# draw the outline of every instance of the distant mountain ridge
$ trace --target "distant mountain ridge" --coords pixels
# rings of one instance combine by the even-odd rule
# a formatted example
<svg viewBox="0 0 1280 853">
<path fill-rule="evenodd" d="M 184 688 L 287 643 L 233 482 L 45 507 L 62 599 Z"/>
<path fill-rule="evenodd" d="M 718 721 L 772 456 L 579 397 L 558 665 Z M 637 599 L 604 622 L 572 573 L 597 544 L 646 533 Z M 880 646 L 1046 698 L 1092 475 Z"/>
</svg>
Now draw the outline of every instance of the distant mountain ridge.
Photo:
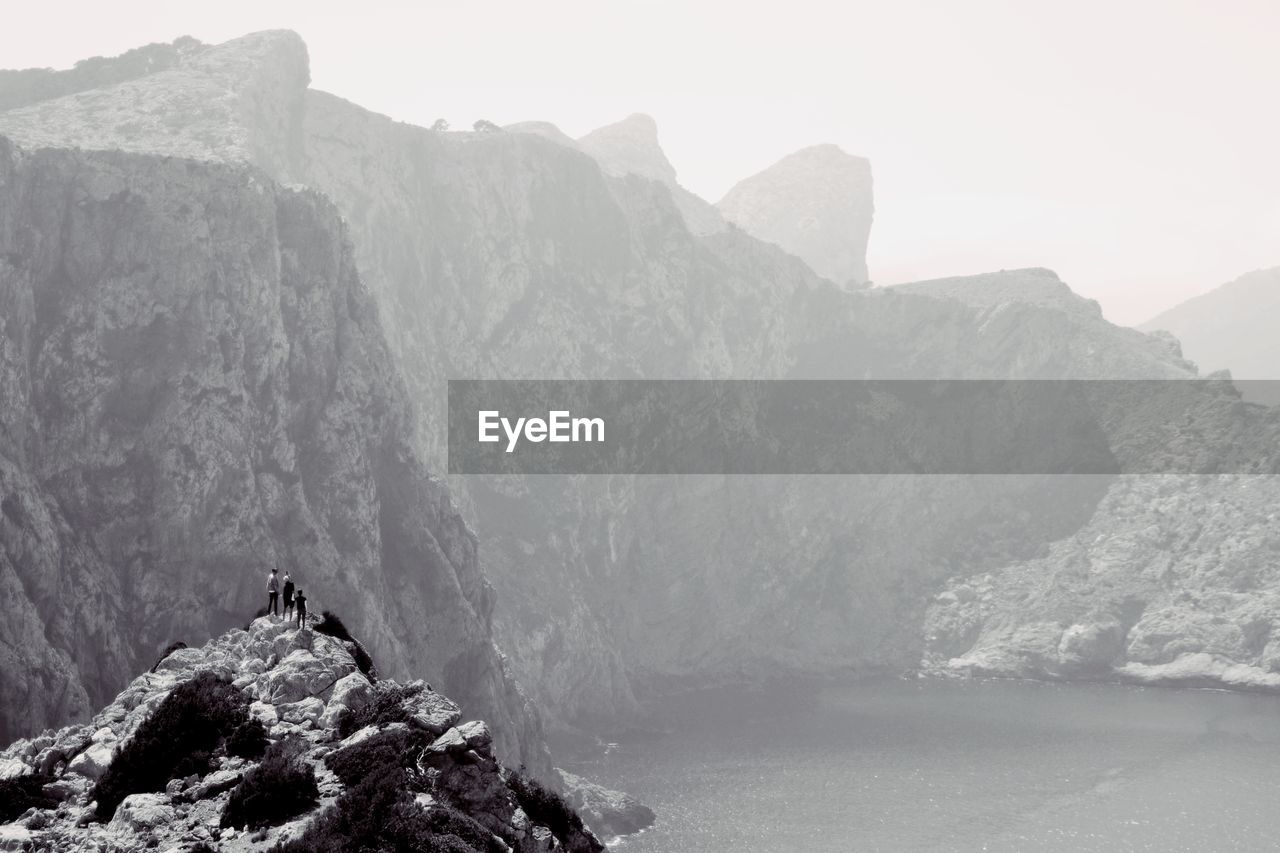
<svg viewBox="0 0 1280 853">
<path fill-rule="evenodd" d="M 1181 344 L 1184 354 L 1204 371 L 1230 370 L 1236 379 L 1280 379 L 1280 336 L 1275 331 L 1275 317 L 1280 316 L 1280 266 L 1251 272 L 1170 309 L 1137 327 L 1148 332 L 1164 330 L 1173 334 Z"/>
</svg>

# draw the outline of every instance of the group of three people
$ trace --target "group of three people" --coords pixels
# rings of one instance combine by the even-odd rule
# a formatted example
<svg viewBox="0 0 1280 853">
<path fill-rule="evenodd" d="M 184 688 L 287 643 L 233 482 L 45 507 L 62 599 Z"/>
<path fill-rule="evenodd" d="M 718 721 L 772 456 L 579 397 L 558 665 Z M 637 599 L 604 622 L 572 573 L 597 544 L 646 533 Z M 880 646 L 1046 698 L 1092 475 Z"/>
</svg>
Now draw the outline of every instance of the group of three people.
<svg viewBox="0 0 1280 853">
<path fill-rule="evenodd" d="M 283 590 L 284 614 L 286 619 L 294 621 L 294 612 L 296 607 L 296 622 L 299 627 L 305 627 L 307 614 L 306 597 L 301 589 L 296 587 L 288 571 L 283 574 L 283 588 L 282 590 L 278 569 L 273 567 L 267 581 L 267 588 L 269 599 L 267 610 L 267 615 L 280 616 L 280 595 Z"/>
</svg>

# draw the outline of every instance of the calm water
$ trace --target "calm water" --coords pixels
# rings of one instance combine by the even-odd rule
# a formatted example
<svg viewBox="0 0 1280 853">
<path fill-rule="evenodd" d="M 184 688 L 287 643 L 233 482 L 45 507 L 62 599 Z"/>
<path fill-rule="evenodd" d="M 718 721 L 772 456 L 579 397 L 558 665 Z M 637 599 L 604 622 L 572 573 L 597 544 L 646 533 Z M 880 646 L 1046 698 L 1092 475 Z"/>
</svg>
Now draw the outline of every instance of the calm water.
<svg viewBox="0 0 1280 853">
<path fill-rule="evenodd" d="M 1280 850 L 1280 698 L 1216 692 L 1012 683 L 890 682 L 819 688 L 777 688 L 764 691 L 711 691 L 670 701 L 652 719 L 658 734 L 628 736 L 600 755 L 569 762 L 572 769 L 640 796 L 660 814 L 656 827 L 611 846 L 620 853 L 775 853 L 781 851 L 1160 851 Z"/>
</svg>

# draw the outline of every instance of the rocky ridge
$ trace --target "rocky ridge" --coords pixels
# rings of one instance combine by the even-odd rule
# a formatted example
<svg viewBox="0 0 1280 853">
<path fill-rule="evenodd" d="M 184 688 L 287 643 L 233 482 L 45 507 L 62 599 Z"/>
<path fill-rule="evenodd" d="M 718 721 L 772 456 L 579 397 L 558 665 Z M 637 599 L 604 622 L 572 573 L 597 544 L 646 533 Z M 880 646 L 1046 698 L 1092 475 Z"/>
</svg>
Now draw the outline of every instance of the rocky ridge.
<svg viewBox="0 0 1280 853">
<path fill-rule="evenodd" d="M 484 721 L 464 719 L 459 706 L 421 681 L 402 686 L 361 670 L 354 643 L 264 616 L 243 629 L 230 631 L 197 648 L 181 648 L 168 654 L 149 672 L 139 676 L 87 722 L 18 741 L 0 753 L 0 785 L 40 776 L 49 808 L 32 807 L 0 829 L 5 849 L 105 851 L 188 850 L 199 844 L 222 852 L 263 850 L 308 839 L 307 829 L 352 790 L 325 759 L 398 732 L 419 749 L 404 807 L 427 821 L 461 813 L 490 839 L 484 844 L 456 842 L 450 850 L 601 851 L 605 848 L 586 830 L 553 829 L 529 817 L 509 772 L 494 758 L 492 733 Z M 264 758 L 241 755 L 227 744 L 215 750 L 205 773 L 172 778 L 159 790 L 140 790 L 127 795 L 107 820 L 93 801 L 97 783 L 106 777 L 122 752 L 138 748 L 132 743 L 176 687 L 206 673 L 227 681 L 247 702 L 247 720 L 260 722 L 267 739 L 258 752 L 283 749 L 295 766 L 310 768 L 317 781 L 318 799 L 306 813 L 282 817 L 259 829 L 230 826 L 222 817 L 238 788 L 255 773 Z M 386 706 L 365 717 L 370 722 L 343 737 L 344 716 L 381 702 Z M 392 704 L 379 697 L 396 697 Z"/>
</svg>

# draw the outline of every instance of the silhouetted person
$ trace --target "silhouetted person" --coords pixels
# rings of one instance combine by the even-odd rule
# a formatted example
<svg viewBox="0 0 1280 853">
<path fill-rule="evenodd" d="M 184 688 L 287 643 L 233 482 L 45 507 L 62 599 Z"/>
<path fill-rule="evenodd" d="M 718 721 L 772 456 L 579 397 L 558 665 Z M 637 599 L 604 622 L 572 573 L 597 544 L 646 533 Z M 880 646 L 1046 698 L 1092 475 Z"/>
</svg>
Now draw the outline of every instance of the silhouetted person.
<svg viewBox="0 0 1280 853">
<path fill-rule="evenodd" d="M 300 588 L 295 591 L 294 602 L 296 606 L 297 618 L 297 623 L 298 627 L 305 627 L 307 614 L 306 597 Z"/>
<path fill-rule="evenodd" d="M 267 615 L 273 614 L 279 617 L 279 580 L 276 568 L 272 568 L 271 573 L 268 578 L 267 585 L 267 589 L 269 596 L 269 600 L 267 608 Z"/>
<path fill-rule="evenodd" d="M 286 570 L 283 577 L 284 582 L 282 591 L 283 595 L 283 601 L 284 615 L 287 621 L 293 617 L 295 585 L 288 571 Z"/>
</svg>

